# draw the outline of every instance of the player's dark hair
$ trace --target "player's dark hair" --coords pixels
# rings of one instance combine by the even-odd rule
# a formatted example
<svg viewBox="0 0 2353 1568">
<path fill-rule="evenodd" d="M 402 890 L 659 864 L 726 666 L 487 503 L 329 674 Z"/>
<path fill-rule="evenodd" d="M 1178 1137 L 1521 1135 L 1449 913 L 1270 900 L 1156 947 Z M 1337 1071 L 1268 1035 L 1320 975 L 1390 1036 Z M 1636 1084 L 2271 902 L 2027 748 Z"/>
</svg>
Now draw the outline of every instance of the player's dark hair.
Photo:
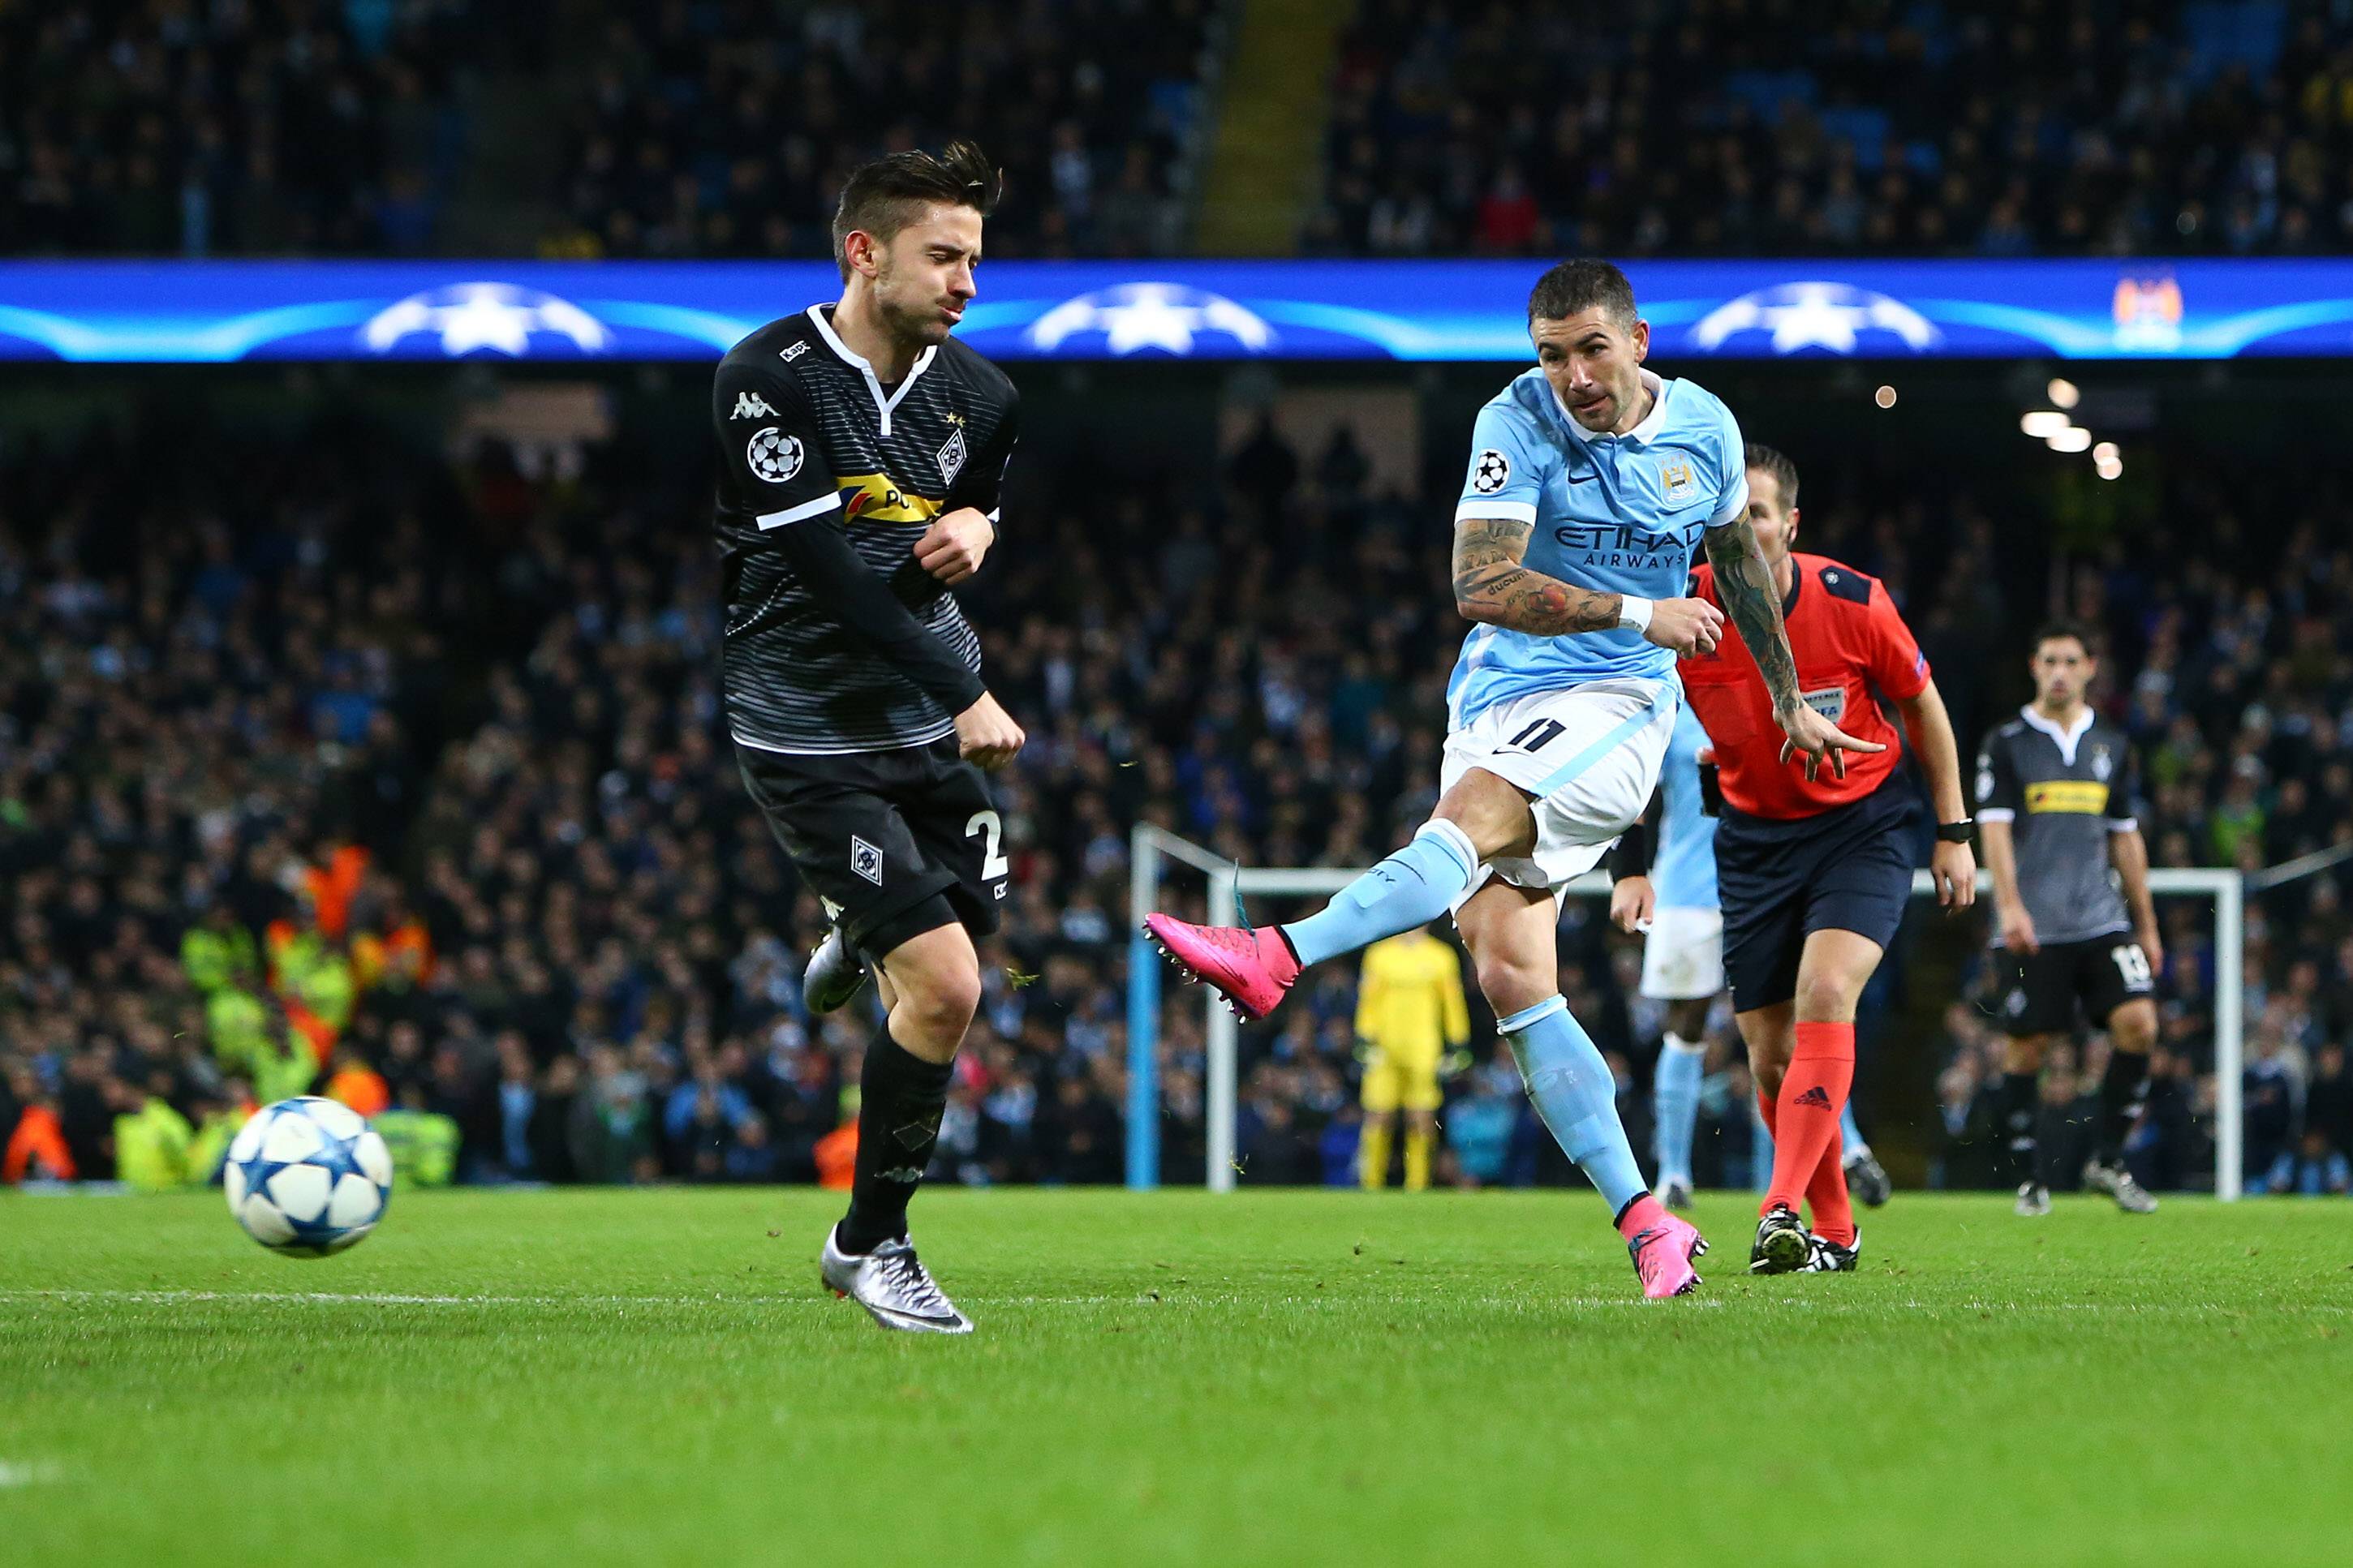
<svg viewBox="0 0 2353 1568">
<path fill-rule="evenodd" d="M 1791 510 L 1797 508 L 1799 484 L 1799 471 L 1792 459 L 1777 448 L 1759 443 L 1750 443 L 1745 447 L 1745 468 L 1766 472 L 1776 480 L 1783 507 Z"/>
<path fill-rule="evenodd" d="M 918 149 L 887 154 L 854 169 L 843 184 L 832 226 L 832 240 L 839 268 L 845 282 L 851 273 L 846 252 L 847 237 L 855 229 L 886 242 L 919 217 L 924 207 L 940 205 L 966 206 L 987 217 L 1002 195 L 1002 174 L 975 143 L 960 140 L 948 144 L 937 155 Z"/>
<path fill-rule="evenodd" d="M 1574 258 L 1556 264 L 1537 280 L 1528 300 L 1528 320 L 1562 320 L 1599 307 L 1603 310 L 1615 325 L 1630 331 L 1639 318 L 1631 283 L 1617 266 L 1602 258 Z"/>
<path fill-rule="evenodd" d="M 2100 654 L 2094 633 L 2087 623 L 2072 617 L 2058 617 L 2044 622 L 2036 632 L 2032 647 L 2036 654 L 2048 641 L 2072 638 L 2079 643 L 2087 657 L 2096 659 Z"/>
</svg>

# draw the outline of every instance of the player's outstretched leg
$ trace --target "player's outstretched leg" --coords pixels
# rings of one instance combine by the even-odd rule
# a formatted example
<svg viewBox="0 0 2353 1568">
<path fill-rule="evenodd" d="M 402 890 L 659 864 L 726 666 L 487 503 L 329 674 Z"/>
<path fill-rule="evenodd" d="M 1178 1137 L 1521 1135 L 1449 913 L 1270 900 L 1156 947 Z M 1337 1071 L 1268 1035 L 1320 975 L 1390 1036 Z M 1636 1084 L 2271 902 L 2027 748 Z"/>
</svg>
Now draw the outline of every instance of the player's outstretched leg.
<svg viewBox="0 0 2353 1568">
<path fill-rule="evenodd" d="M 1271 1011 L 1305 967 L 1430 922 L 1451 909 L 1475 879 L 1482 857 L 1467 833 L 1453 821 L 1434 817 L 1411 840 L 1346 887 L 1323 910 L 1300 921 L 1271 930 L 1196 925 L 1156 912 L 1146 918 L 1145 931 L 1193 978 L 1214 986 L 1244 1018 L 1260 1019 Z"/>
<path fill-rule="evenodd" d="M 952 921 L 899 942 L 881 963 L 889 1016 L 867 1049 L 863 1068 L 851 1202 L 848 1214 L 828 1234 L 821 1254 L 821 1279 L 828 1289 L 857 1302 L 884 1328 L 908 1331 L 965 1334 L 973 1325 L 935 1284 L 907 1237 L 907 1211 L 936 1142 L 955 1054 L 979 1003 L 977 957 L 965 927 Z"/>
</svg>

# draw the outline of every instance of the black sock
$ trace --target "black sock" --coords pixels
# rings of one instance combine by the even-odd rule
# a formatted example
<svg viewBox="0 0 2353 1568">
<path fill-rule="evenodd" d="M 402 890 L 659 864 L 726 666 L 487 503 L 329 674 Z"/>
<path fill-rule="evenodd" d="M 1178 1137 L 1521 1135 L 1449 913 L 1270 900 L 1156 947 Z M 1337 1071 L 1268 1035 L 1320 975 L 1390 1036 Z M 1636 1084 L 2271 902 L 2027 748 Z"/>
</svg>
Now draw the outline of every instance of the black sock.
<svg viewBox="0 0 2353 1568">
<path fill-rule="evenodd" d="M 2007 1181 L 2013 1186 L 2039 1180 L 2037 1128 L 2039 1075 L 2031 1073 L 2004 1073 L 1999 1089 L 1995 1106 L 1998 1167 L 2007 1172 Z"/>
<path fill-rule="evenodd" d="M 2149 1063 L 2148 1054 L 2130 1052 L 2112 1047 L 2100 1090 L 2101 1116 L 2094 1156 L 2101 1163 L 2113 1166 L 2121 1163 L 2123 1145 L 2146 1091 Z"/>
<path fill-rule="evenodd" d="M 851 1204 L 839 1231 L 839 1244 L 844 1251 L 860 1255 L 906 1234 L 906 1212 L 936 1142 L 954 1063 L 933 1064 L 913 1056 L 890 1037 L 886 1024 L 867 1049 L 861 1077 L 861 1099 Z"/>
</svg>

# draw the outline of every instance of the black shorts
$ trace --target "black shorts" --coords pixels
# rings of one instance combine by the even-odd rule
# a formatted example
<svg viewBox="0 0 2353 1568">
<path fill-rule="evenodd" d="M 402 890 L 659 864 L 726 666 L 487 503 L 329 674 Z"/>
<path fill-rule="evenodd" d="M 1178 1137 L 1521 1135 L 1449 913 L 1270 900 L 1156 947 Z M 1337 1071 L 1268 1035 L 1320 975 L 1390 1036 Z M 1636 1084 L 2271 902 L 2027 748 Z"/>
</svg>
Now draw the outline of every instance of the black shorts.
<svg viewBox="0 0 2353 1568">
<path fill-rule="evenodd" d="M 1914 797 L 1899 773 L 1861 800 L 1799 820 L 1757 817 L 1725 805 L 1715 839 L 1724 928 L 1724 959 L 1736 1013 L 1792 999 L 1799 960 L 1806 936 L 1823 928 L 1855 931 L 1886 949 L 1900 923 L 1912 888 Z"/>
<path fill-rule="evenodd" d="M 1003 854 L 1001 824 L 980 771 L 960 757 L 956 740 L 951 735 L 926 745 L 881 752 L 832 754 L 780 753 L 736 744 L 737 761 L 747 789 L 806 883 L 825 903 L 854 948 L 876 959 L 922 931 L 959 921 L 976 937 L 996 931 L 1010 865 Z"/>
<path fill-rule="evenodd" d="M 2009 980 L 1998 1006 L 2000 1027 L 2012 1037 L 2073 1031 L 2079 1009 L 2095 1027 L 2105 1027 L 2116 1009 L 2127 1002 L 2154 994 L 2154 977 L 2146 952 L 2128 932 L 2120 931 L 2075 942 L 2041 945 L 2034 953 L 2012 955 L 2007 949 L 1995 949 L 1997 961 L 2005 966 Z"/>
</svg>

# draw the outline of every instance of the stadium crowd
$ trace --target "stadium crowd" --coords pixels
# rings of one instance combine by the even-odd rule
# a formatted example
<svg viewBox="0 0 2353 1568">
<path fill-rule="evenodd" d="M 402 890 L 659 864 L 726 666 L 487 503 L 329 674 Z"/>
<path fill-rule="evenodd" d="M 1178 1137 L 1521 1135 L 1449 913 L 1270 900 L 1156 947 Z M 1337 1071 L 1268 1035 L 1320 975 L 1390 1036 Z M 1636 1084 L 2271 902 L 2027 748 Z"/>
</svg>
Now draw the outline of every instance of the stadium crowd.
<svg viewBox="0 0 2353 1568">
<path fill-rule="evenodd" d="M 139 5 L 75 4 L 0 7 L 0 252 L 94 254 L 413 254 L 429 250 L 467 144 L 468 122 L 456 85 L 461 73 L 533 61 L 546 35 L 543 0 L 500 4 L 494 30 L 472 0 L 237 0 L 176 3 Z"/>
<path fill-rule="evenodd" d="M 487 440 L 444 464 L 335 411 L 234 424 L 175 404 L 66 439 L 16 441 L 1 475 L 0 843 L 0 1177 L 201 1183 L 246 1105 L 315 1087 L 377 1117 L 412 1178 L 571 1182 L 846 1180 L 845 1117 L 871 1002 L 823 1020 L 801 1007 L 799 967 L 821 924 L 735 777 L 714 680 L 717 600 L 705 477 L 628 438 L 545 464 Z M 1148 819 L 1256 864 L 1368 864 L 1431 805 L 1444 683 L 1461 626 L 1441 595 L 1448 540 L 1430 506 L 1368 489 L 1355 444 L 1295 453 L 1268 426 L 1199 488 L 1070 459 L 1016 468 L 1004 544 L 967 595 L 995 689 L 1031 737 L 997 787 L 1016 870 L 1003 932 L 985 948 L 986 1001 L 955 1083 L 936 1170 L 959 1182 L 1110 1182 L 1124 1169 L 1127 827 Z M 2109 629 L 2107 700 L 2140 743 L 2154 862 L 2257 866 L 2353 837 L 2353 550 L 2309 522 L 2333 498 L 2208 495 L 2193 471 L 2174 479 L 2166 513 L 2215 523 L 2110 541 L 2078 577 L 2074 610 Z M 2252 904 L 2247 935 L 2249 1173 L 2266 1190 L 2342 1190 L 2353 1138 L 2353 914 L 2327 874 Z M 1882 575 L 1905 602 L 1968 744 L 2024 684 L 2008 572 L 2035 568 L 1965 496 L 1820 510 L 1809 543 Z M 1352 1181 L 1356 1122 L 1351 968 L 1334 964 L 1267 1026 L 1244 1032 L 1241 1162 L 1250 1182 Z M 2164 1058 L 2132 1158 L 2151 1184 L 2176 1185 L 2211 1167 L 2212 947 L 2201 910 L 2169 905 Z M 1661 1020 L 1634 993 L 1638 952 L 1573 900 L 1562 932 L 1564 989 L 1617 1067 L 1636 1146 L 1646 1147 L 1648 1059 Z M 1450 1084 L 1440 1176 L 1476 1184 L 1565 1179 L 1482 1016 L 1475 1066 Z M 1954 1005 L 1935 1138 L 1947 1184 L 1985 1182 L 1989 1043 L 1981 1016 Z M 1162 1027 L 1164 1174 L 1198 1181 L 1204 1149 L 1199 999 L 1171 984 Z M 1746 1181 L 1749 1097 L 1719 1026 L 1698 1175 Z M 2047 1075 L 2051 1140 L 2087 1117 L 2098 1062 L 2067 1058 Z"/>
<path fill-rule="evenodd" d="M 571 135 L 561 224 L 543 247 L 562 254 L 750 257 L 825 255 L 839 184 L 852 165 L 885 152 L 973 139 L 1006 169 L 1010 197 L 988 231 L 993 256 L 1150 255 L 1181 250 L 1191 145 L 1219 24 L 1206 0 L 1146 5 L 1135 0 L 984 0 L 945 12 L 908 1 L 807 7 L 782 27 L 773 7 L 638 1 L 605 9 L 589 68 L 595 82 Z"/>
<path fill-rule="evenodd" d="M 1854 0 L 1826 8 L 1784 0 L 1669 0 L 1638 8 L 1643 26 L 1593 27 L 1589 7 L 1557 0 L 1513 6 L 1365 0 L 1341 50 L 1327 136 L 1325 195 L 1303 238 L 1313 251 L 1360 255 L 2021 255 L 2306 254 L 2344 251 L 2353 234 L 2353 15 L 2312 0 L 2130 5 L 2102 0 L 1905 5 Z"/>
<path fill-rule="evenodd" d="M 476 254 L 511 232 L 516 209 L 550 256 L 822 256 L 837 189 L 848 168 L 881 152 L 967 136 L 1000 160 L 1015 195 L 989 236 L 994 255 L 1160 255 L 1182 248 L 1196 128 L 1224 25 L 1208 0 L 987 0 L 945 14 L 910 3 L 788 5 L 648 0 L 587 6 L 537 0 L 170 0 L 157 5 L 0 6 L 0 254 Z M 488 146 L 519 130 L 491 112 L 501 98 L 530 104 L 543 146 Z M 467 225 L 451 213 L 470 182 L 497 221 Z"/>
</svg>

